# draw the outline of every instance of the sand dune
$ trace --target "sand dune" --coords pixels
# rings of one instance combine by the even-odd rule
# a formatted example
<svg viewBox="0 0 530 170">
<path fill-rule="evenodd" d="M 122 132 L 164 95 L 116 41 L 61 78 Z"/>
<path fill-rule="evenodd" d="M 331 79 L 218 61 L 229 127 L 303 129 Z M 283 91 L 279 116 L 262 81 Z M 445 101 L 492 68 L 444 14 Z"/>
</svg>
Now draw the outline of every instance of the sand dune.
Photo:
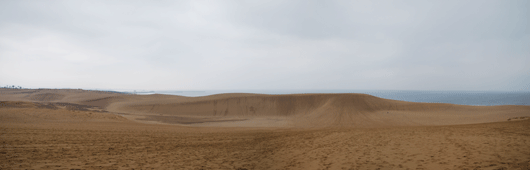
<svg viewBox="0 0 530 170">
<path fill-rule="evenodd" d="M 76 89 L 0 89 L 0 101 L 24 101 L 47 102 L 61 102 L 76 103 L 80 101 L 90 100 L 123 95 L 121 94 L 108 92 L 98 91 L 91 91 Z"/>
<path fill-rule="evenodd" d="M 248 121 L 254 122 L 254 124 L 268 124 L 276 126 L 297 127 L 333 127 L 337 126 L 362 127 L 414 126 L 421 125 L 449 125 L 479 123 L 505 121 L 511 117 L 530 116 L 530 106 L 468 106 L 449 104 L 417 103 L 389 100 L 363 94 L 318 94 L 284 95 L 238 94 L 224 94 L 219 95 L 195 98 L 169 98 L 150 103 L 142 102 L 137 102 L 133 99 L 123 102 L 109 105 L 108 109 L 117 112 L 129 113 L 137 115 L 151 116 L 151 120 L 157 120 L 153 115 L 157 115 L 162 121 L 164 116 L 177 116 L 175 117 L 222 119 L 230 118 L 237 119 L 245 119 L 245 121 L 232 122 L 226 121 L 211 123 L 196 124 L 207 126 L 253 126 Z M 175 121 L 174 123 L 188 123 Z M 144 96 L 147 98 L 152 96 Z M 172 121 L 164 121 L 167 123 Z"/>
<path fill-rule="evenodd" d="M 94 121 L 105 122 L 122 121 L 127 120 L 120 115 L 111 114 L 97 108 L 87 107 L 83 105 L 79 105 L 67 103 L 49 103 L 47 104 L 28 102 L 0 101 L 0 122 L 5 123 L 18 123 L 22 122 L 27 123 L 34 122 L 32 123 L 47 122 L 71 122 Z"/>
<path fill-rule="evenodd" d="M 416 103 L 383 99 L 363 94 L 309 94 L 289 95 L 225 94 L 201 97 L 189 97 L 166 95 L 130 95 L 104 92 L 75 90 L 18 90 L 0 89 L 0 169 L 235 169 L 239 170 L 264 169 L 530 169 L 530 123 L 528 106 L 467 106 L 448 104 Z"/>
<path fill-rule="evenodd" d="M 450 126 L 429 126 L 386 128 L 351 128 L 343 127 L 311 129 L 259 128 L 220 128 L 188 127 L 158 124 L 145 124 L 127 120 L 107 112 L 96 112 L 76 105 L 66 106 L 28 102 L 0 102 L 0 156 L 0 169 L 231 169 L 235 170 L 254 169 L 443 169 L 530 169 L 530 130 L 530 120 L 500 122 L 496 123 Z"/>
<path fill-rule="evenodd" d="M 250 127 L 349 127 L 365 128 L 404 126 L 439 125 L 454 125 L 505 121 L 514 117 L 530 116 L 530 106 L 471 106 L 436 103 L 416 103 L 384 99 L 364 94 L 303 94 L 281 95 L 245 94 L 223 94 L 201 97 L 189 97 L 169 95 L 130 95 L 95 91 L 73 90 L 3 90 L 0 100 L 44 102 L 65 102 L 96 107 L 114 113 L 120 114 L 132 120 L 197 126 Z"/>
</svg>

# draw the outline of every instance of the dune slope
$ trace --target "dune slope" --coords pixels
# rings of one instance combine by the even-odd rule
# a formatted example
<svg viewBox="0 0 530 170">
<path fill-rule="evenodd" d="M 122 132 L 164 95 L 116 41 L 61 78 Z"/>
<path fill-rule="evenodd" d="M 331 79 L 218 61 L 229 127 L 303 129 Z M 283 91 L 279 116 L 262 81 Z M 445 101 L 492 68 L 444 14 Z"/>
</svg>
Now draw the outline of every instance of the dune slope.
<svg viewBox="0 0 530 170">
<path fill-rule="evenodd" d="M 418 125 L 444 125 L 463 124 L 505 121 L 511 117 L 530 116 L 530 106 L 469 106 L 449 104 L 419 103 L 407 102 L 384 99 L 364 94 L 314 94 L 280 95 L 240 94 L 224 94 L 197 98 L 190 98 L 170 99 L 153 103 L 129 102 L 125 102 L 115 106 L 111 110 L 142 115 L 157 115 L 187 117 L 236 118 L 254 119 L 263 118 L 279 118 L 288 121 L 287 126 L 302 127 L 327 127 L 340 126 L 363 127 L 403 126 Z M 230 122 L 226 121 L 219 125 L 225 125 Z"/>
<path fill-rule="evenodd" d="M 419 103 L 390 100 L 364 94 L 303 94 L 281 95 L 247 94 L 222 94 L 200 97 L 189 97 L 169 95 L 130 95 L 106 92 L 63 89 L 21 90 L 1 89 L 0 101 L 29 101 L 41 103 L 70 103 L 94 107 L 124 116 L 132 120 L 198 126 L 231 126 L 254 127 L 357 127 L 362 128 L 404 126 L 439 125 L 445 125 L 468 124 L 505 121 L 511 118 L 530 116 L 530 106 L 471 106 L 436 103 Z"/>
</svg>

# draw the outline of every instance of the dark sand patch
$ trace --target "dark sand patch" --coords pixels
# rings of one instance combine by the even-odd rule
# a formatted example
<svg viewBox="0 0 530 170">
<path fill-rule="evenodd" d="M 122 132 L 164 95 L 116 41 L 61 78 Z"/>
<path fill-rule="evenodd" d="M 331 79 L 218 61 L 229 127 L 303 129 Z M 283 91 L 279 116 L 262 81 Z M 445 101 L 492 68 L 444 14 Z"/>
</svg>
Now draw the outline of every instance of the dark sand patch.
<svg viewBox="0 0 530 170">
<path fill-rule="evenodd" d="M 139 118 L 135 120 L 150 121 L 155 121 L 164 123 L 175 124 L 195 124 L 199 123 L 218 122 L 226 122 L 243 121 L 248 119 L 241 119 L 237 118 L 233 119 L 222 118 L 224 119 L 218 118 L 206 118 L 192 117 L 172 116 L 151 115 L 146 115 L 145 118 Z"/>
<path fill-rule="evenodd" d="M 95 106 L 84 105 L 71 103 L 53 103 L 54 105 L 59 106 L 65 107 L 66 109 L 71 110 L 88 111 L 107 112 L 99 107 Z"/>
</svg>

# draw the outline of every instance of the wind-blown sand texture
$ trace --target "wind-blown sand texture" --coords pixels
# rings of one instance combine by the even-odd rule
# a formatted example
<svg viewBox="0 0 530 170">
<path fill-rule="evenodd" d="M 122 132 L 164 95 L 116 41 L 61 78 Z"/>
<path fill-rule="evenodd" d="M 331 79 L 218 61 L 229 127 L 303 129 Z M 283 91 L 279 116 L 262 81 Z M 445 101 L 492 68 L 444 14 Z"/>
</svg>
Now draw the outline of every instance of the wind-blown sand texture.
<svg viewBox="0 0 530 170">
<path fill-rule="evenodd" d="M 468 106 L 448 104 L 416 103 L 383 99 L 363 94 L 304 94 L 290 95 L 224 94 L 202 97 L 189 97 L 166 95 L 131 95 L 105 92 L 78 90 L 22 90 L 0 89 L 0 169 L 528 169 L 530 161 L 530 106 Z"/>
</svg>

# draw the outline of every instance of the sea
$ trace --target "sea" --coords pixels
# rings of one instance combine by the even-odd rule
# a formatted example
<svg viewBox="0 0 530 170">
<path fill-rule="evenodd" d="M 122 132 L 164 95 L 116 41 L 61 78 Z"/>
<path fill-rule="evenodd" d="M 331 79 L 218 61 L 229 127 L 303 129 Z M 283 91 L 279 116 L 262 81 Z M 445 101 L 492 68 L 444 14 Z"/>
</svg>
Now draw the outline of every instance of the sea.
<svg viewBox="0 0 530 170">
<path fill-rule="evenodd" d="M 327 93 L 362 93 L 376 96 L 381 98 L 413 102 L 436 103 L 447 103 L 463 105 L 485 106 L 504 105 L 530 105 L 530 92 L 520 91 L 514 91 L 510 92 L 504 91 L 417 91 L 385 90 L 221 90 L 187 91 L 173 91 L 170 90 L 166 91 L 149 91 L 129 92 L 142 95 L 153 94 L 164 94 L 185 96 L 192 97 L 206 96 L 210 95 L 226 93 L 246 93 L 269 94 L 304 94 Z"/>
</svg>

